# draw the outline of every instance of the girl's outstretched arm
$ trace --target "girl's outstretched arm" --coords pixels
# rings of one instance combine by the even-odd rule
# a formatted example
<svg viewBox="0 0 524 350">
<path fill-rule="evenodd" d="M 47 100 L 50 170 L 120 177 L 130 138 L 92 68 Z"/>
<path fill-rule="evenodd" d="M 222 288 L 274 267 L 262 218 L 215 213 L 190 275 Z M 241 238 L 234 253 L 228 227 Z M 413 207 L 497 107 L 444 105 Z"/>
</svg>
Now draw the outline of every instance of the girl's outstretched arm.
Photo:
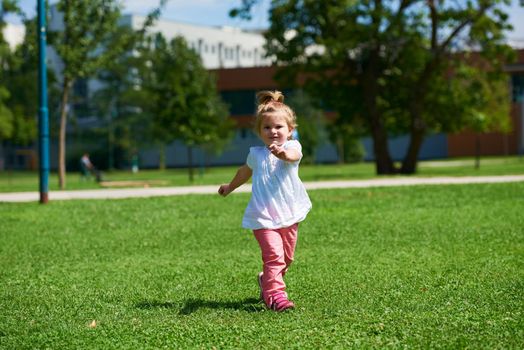
<svg viewBox="0 0 524 350">
<path fill-rule="evenodd" d="M 273 155 L 282 160 L 290 162 L 294 162 L 298 160 L 302 157 L 301 153 L 297 150 L 292 148 L 286 150 L 283 146 L 279 146 L 275 144 L 270 144 L 272 145 L 268 146 L 269 149 Z"/>
<path fill-rule="evenodd" d="M 218 193 L 223 196 L 226 196 L 240 186 L 249 180 L 252 175 L 252 169 L 246 165 L 242 165 L 238 170 L 236 174 L 229 184 L 224 184 L 219 187 Z"/>
</svg>

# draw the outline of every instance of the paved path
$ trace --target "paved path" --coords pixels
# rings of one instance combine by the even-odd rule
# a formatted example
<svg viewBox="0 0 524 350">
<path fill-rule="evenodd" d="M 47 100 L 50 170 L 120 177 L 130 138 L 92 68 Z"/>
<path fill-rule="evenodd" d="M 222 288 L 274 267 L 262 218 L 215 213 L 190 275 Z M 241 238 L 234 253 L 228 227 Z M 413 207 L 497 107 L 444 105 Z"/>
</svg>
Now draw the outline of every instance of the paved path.
<svg viewBox="0 0 524 350">
<path fill-rule="evenodd" d="M 520 182 L 524 181 L 524 175 L 507 175 L 505 176 L 452 177 L 433 177 L 429 178 L 411 177 L 404 177 L 384 178 L 365 180 L 331 181 L 305 182 L 305 185 L 308 190 L 341 188 L 355 188 L 397 186 L 420 185 L 460 184 L 475 183 L 490 183 L 513 182 Z M 79 190 L 73 191 L 53 191 L 49 193 L 49 200 L 92 199 L 115 199 L 120 198 L 143 197 L 168 196 L 194 194 L 210 194 L 217 193 L 218 185 L 210 185 L 208 186 L 166 187 L 146 188 L 114 189 Z M 19 192 L 17 193 L 0 193 L 0 202 L 31 202 L 39 200 L 39 192 Z M 251 186 L 249 185 L 243 185 L 234 192 L 251 192 Z"/>
</svg>

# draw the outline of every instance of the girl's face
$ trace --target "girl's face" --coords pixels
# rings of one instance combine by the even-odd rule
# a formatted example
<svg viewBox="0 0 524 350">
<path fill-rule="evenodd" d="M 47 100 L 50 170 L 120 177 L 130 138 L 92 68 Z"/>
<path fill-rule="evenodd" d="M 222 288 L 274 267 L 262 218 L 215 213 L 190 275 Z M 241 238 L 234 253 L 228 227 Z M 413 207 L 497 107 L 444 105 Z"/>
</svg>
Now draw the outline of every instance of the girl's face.
<svg viewBox="0 0 524 350">
<path fill-rule="evenodd" d="M 262 120 L 260 132 L 261 137 L 266 146 L 273 144 L 281 145 L 287 141 L 290 137 L 293 129 L 289 127 L 289 126 L 282 112 L 272 112 L 264 115 Z"/>
</svg>

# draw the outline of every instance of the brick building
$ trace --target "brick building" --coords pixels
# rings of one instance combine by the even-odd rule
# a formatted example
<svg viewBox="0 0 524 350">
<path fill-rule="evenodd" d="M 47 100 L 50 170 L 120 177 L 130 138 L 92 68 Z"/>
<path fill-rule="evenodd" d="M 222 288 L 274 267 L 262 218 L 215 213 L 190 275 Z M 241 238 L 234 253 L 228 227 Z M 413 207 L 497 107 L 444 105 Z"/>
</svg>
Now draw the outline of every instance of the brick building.
<svg viewBox="0 0 524 350">
<path fill-rule="evenodd" d="M 250 128 L 255 106 L 255 92 L 264 89 L 281 89 L 273 78 L 276 70 L 265 57 L 263 36 L 259 33 L 243 31 L 239 29 L 197 26 L 169 21 L 161 20 L 152 28 L 152 32 L 160 32 L 169 39 L 177 35 L 183 36 L 191 47 L 200 54 L 205 67 L 217 75 L 218 88 L 223 98 L 230 106 L 231 117 L 236 121 L 237 129 L 234 138 L 223 154 L 216 156 L 207 154 L 197 148 L 193 154 L 195 164 L 220 165 L 244 163 L 249 147 L 261 143 Z M 512 104 L 511 113 L 512 129 L 509 134 L 489 133 L 480 136 L 481 155 L 507 155 L 524 153 L 524 50 L 517 50 L 517 59 L 515 63 L 506 66 L 512 89 Z M 469 130 L 454 134 L 436 134 L 426 137 L 419 154 L 419 159 L 441 159 L 451 157 L 474 156 L 476 151 L 477 135 Z M 36 146 L 31 149 L 15 149 L 8 153 L 5 148 L 0 154 L 8 155 L 6 159 L 0 159 L 0 170 L 3 164 L 10 168 L 32 168 L 35 164 Z M 182 167 L 187 165 L 187 148 L 179 141 L 175 141 L 166 147 L 167 167 Z M 335 145 L 326 142 L 317 148 L 316 161 L 324 163 L 338 162 L 338 156 Z M 408 135 L 389 139 L 391 156 L 398 161 L 404 156 L 409 140 Z M 96 80 L 78 81 L 74 92 L 80 95 L 85 102 L 100 85 Z M 159 160 L 159 152 L 155 149 L 140 149 L 141 167 L 157 167 Z M 100 118 L 77 111 L 78 124 L 86 128 L 94 127 Z M 127 14 L 121 19 L 122 24 L 138 29 L 145 18 Z M 54 5 L 50 7 L 50 28 L 56 30 L 62 25 L 61 16 Z M 365 160 L 373 160 L 372 140 L 368 137 L 361 140 L 365 150 Z M 59 57 L 49 48 L 48 56 L 59 77 L 61 64 Z M 99 143 L 95 145 L 86 145 L 83 140 L 68 139 L 72 148 L 101 147 Z M 51 157 L 51 167 L 56 169 L 56 142 L 52 142 Z M 17 33 L 16 40 L 20 41 L 20 29 Z"/>
<path fill-rule="evenodd" d="M 244 130 L 250 128 L 250 121 L 253 117 L 253 102 L 256 91 L 264 89 L 282 89 L 273 78 L 276 71 L 275 67 L 266 66 L 260 67 L 221 69 L 215 71 L 218 78 L 218 88 L 221 92 L 224 99 L 232 106 L 231 115 L 236 120 L 239 130 Z M 508 134 L 493 132 L 480 135 L 480 155 L 511 155 L 524 153 L 524 108 L 524 50 L 517 50 L 517 59 L 515 63 L 507 65 L 505 69 L 509 75 L 512 93 L 511 120 L 511 130 Z M 426 138 L 419 155 L 419 159 L 431 159 L 474 156 L 476 152 L 477 134 L 468 130 L 453 134 L 446 134 L 442 133 L 430 135 Z M 404 154 L 409 142 L 408 135 L 390 139 L 390 150 L 394 159 L 401 159 Z M 332 153 L 336 148 L 323 145 L 324 152 L 320 152 L 318 161 L 323 162 L 336 161 L 337 155 Z M 370 138 L 363 138 L 362 142 L 366 150 L 366 160 L 373 160 L 372 142 Z"/>
</svg>

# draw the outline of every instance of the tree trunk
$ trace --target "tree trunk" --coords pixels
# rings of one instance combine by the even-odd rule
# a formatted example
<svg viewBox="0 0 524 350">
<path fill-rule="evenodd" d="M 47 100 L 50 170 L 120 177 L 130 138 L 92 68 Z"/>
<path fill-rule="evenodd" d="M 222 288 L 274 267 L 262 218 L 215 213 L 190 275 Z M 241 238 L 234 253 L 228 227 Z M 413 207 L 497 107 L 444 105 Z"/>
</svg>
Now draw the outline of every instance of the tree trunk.
<svg viewBox="0 0 524 350">
<path fill-rule="evenodd" d="M 395 166 L 389 152 L 388 137 L 381 118 L 380 112 L 379 112 L 375 103 L 376 95 L 369 99 L 373 100 L 368 102 L 368 110 L 370 114 L 371 124 L 371 130 L 373 141 L 373 149 L 375 160 L 376 172 L 378 175 L 393 174 L 399 173 Z"/>
<path fill-rule="evenodd" d="M 476 133 L 475 140 L 475 169 L 479 169 L 480 165 L 480 155 L 481 147 L 480 134 L 478 133 Z"/>
<path fill-rule="evenodd" d="M 59 145 L 58 168 L 59 188 L 63 191 L 66 187 L 66 134 L 67 122 L 68 108 L 67 106 L 70 89 L 72 85 L 73 81 L 68 78 L 69 77 L 64 77 L 60 113 Z"/>
<path fill-rule="evenodd" d="M 373 50 L 370 54 L 370 58 L 361 77 L 361 81 L 364 89 L 364 102 L 369 116 L 371 132 L 373 140 L 373 148 L 375 159 L 376 171 L 377 175 L 394 174 L 398 172 L 391 158 L 389 150 L 387 133 L 384 127 L 381 113 L 376 102 L 379 95 L 379 87 L 377 82 L 379 75 L 379 66 L 380 60 L 378 50 Z"/>
<path fill-rule="evenodd" d="M 427 85 L 430 77 L 434 70 L 434 66 L 439 61 L 432 61 L 427 65 L 418 82 L 417 87 L 413 88 L 412 91 L 411 104 L 409 110 L 411 120 L 410 141 L 407 152 L 403 160 L 400 172 L 403 174 L 412 174 L 416 173 L 417 169 L 418 156 L 426 133 L 427 126 L 422 116 L 425 107 L 426 107 L 424 103 L 427 92 Z"/>
<path fill-rule="evenodd" d="M 191 146 L 187 146 L 188 165 L 189 179 L 189 180 L 192 184 L 194 180 L 193 158 L 193 147 Z"/>
<path fill-rule="evenodd" d="M 115 110 L 113 108 L 109 111 L 108 124 L 108 130 L 107 128 L 108 133 L 107 137 L 108 147 L 108 171 L 110 171 L 114 170 L 114 141 L 115 139 L 113 123 Z"/>
<path fill-rule="evenodd" d="M 7 161 L 8 156 L 11 154 L 12 154 L 12 146 L 10 142 L 9 141 L 8 146 L 5 147 L 8 148 L 6 152 L 7 156 L 3 159 L 5 159 L 5 168 L 7 171 L 8 186 L 10 187 L 12 183 L 12 169 L 9 165 Z"/>
<path fill-rule="evenodd" d="M 418 156 L 422 143 L 424 139 L 424 134 L 423 130 L 417 128 L 413 128 L 411 132 L 410 137 L 410 141 L 406 155 L 403 160 L 400 172 L 402 174 L 414 174 L 417 169 Z"/>
<path fill-rule="evenodd" d="M 507 133 L 503 133 L 503 141 L 504 155 L 507 156 L 509 155 L 509 134 Z"/>
<path fill-rule="evenodd" d="M 393 162 L 390 156 L 387 135 L 385 131 L 381 125 L 377 126 L 373 125 L 372 133 L 373 141 L 373 148 L 375 159 L 376 173 L 379 175 L 391 174 L 395 174 L 399 171 L 395 167 Z"/>
<path fill-rule="evenodd" d="M 344 141 L 342 135 L 338 135 L 337 140 L 338 159 L 338 163 L 340 164 L 344 164 L 345 162 L 345 156 L 344 147 L 345 149 Z"/>
<path fill-rule="evenodd" d="M 160 144 L 159 147 L 159 170 L 164 171 L 166 168 L 166 163 L 165 150 L 165 146 L 164 144 Z"/>
</svg>

